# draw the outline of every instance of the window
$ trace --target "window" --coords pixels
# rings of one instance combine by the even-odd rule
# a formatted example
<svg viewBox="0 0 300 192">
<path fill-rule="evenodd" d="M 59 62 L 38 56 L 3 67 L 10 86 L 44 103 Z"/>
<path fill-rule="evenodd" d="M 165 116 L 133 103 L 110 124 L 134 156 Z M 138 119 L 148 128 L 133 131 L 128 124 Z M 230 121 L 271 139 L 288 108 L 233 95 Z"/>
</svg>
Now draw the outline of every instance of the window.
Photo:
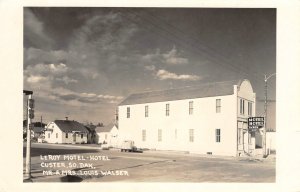
<svg viewBox="0 0 300 192">
<path fill-rule="evenodd" d="M 145 106 L 145 117 L 148 117 L 148 114 L 149 110 L 148 112 L 149 108 L 148 106 L 149 105 Z"/>
<path fill-rule="evenodd" d="M 242 128 L 239 128 L 238 131 L 238 143 L 241 144 L 243 143 L 243 132 Z"/>
<path fill-rule="evenodd" d="M 248 144 L 252 144 L 251 139 L 251 133 L 249 131 L 248 136 Z"/>
<path fill-rule="evenodd" d="M 65 138 L 68 138 L 68 133 L 66 133 Z"/>
<path fill-rule="evenodd" d="M 189 140 L 190 142 L 194 142 L 194 129 L 189 129 Z"/>
<path fill-rule="evenodd" d="M 252 116 L 252 103 L 250 102 L 248 102 L 248 115 L 251 116 Z"/>
<path fill-rule="evenodd" d="M 48 138 L 50 138 L 50 133 L 48 133 Z"/>
<path fill-rule="evenodd" d="M 170 105 L 168 104 L 166 104 L 166 116 L 169 116 L 169 111 L 170 107 L 169 109 Z"/>
<path fill-rule="evenodd" d="M 221 140 L 221 130 L 220 129 L 216 129 L 215 131 L 216 137 L 216 142 L 220 142 Z"/>
<path fill-rule="evenodd" d="M 107 134 L 105 134 L 105 141 L 107 138 Z"/>
<path fill-rule="evenodd" d="M 127 107 L 127 118 L 130 118 L 130 107 Z"/>
<path fill-rule="evenodd" d="M 83 134 L 81 134 L 81 138 L 83 138 Z"/>
<path fill-rule="evenodd" d="M 58 138 L 58 133 L 56 133 L 56 138 Z"/>
<path fill-rule="evenodd" d="M 242 99 L 240 99 L 240 114 L 244 114 L 244 100 Z"/>
<path fill-rule="evenodd" d="M 146 130 L 142 130 L 142 141 L 146 141 Z"/>
<path fill-rule="evenodd" d="M 160 129 L 158 129 L 158 142 L 161 142 L 162 140 L 162 130 Z"/>
<path fill-rule="evenodd" d="M 216 113 L 220 113 L 221 111 L 221 99 L 216 99 Z"/>
<path fill-rule="evenodd" d="M 189 104 L 189 115 L 193 114 L 193 101 L 190 101 Z"/>
</svg>

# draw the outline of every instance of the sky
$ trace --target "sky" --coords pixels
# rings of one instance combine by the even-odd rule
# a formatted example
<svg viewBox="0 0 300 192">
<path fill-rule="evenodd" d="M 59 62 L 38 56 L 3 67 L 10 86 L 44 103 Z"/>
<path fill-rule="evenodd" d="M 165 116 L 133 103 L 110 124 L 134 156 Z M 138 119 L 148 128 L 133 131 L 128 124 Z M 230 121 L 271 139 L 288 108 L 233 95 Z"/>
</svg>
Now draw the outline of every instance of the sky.
<svg viewBox="0 0 300 192">
<path fill-rule="evenodd" d="M 113 120 L 116 107 L 124 99 L 132 93 L 197 85 L 202 83 L 223 81 L 239 79 L 249 79 L 257 95 L 258 105 L 257 115 L 262 115 L 264 92 L 264 74 L 270 75 L 276 72 L 276 9 L 216 8 L 83 8 L 71 8 L 25 7 L 24 12 L 24 52 L 23 79 L 24 89 L 32 90 L 35 101 L 35 121 L 39 121 L 41 115 L 44 122 L 63 119 L 67 116 L 71 119 L 81 122 L 103 123 L 107 124 Z M 276 101 L 276 75 L 268 79 L 268 98 L 272 101 Z"/>
</svg>

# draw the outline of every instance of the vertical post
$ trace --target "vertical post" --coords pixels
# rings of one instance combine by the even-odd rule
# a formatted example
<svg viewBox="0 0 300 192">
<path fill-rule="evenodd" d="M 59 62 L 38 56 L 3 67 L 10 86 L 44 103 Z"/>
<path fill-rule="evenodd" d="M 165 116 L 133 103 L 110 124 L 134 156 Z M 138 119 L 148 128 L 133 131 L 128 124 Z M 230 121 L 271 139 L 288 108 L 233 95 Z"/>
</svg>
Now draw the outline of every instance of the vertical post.
<svg viewBox="0 0 300 192">
<path fill-rule="evenodd" d="M 266 74 L 264 79 L 265 83 L 265 96 L 264 111 L 264 126 L 263 141 L 263 153 L 265 157 L 267 155 L 266 142 L 266 137 L 267 121 L 267 100 L 268 102 L 267 97 L 267 82 L 269 78 L 277 74 L 275 73 L 272 74 L 267 77 L 267 76 Z"/>
<path fill-rule="evenodd" d="M 267 77 L 265 74 L 265 95 L 264 110 L 264 124 L 263 139 L 263 155 L 265 156 L 267 155 L 266 142 L 266 137 L 267 121 Z"/>
<path fill-rule="evenodd" d="M 27 102 L 27 133 L 27 137 L 26 154 L 26 166 L 25 175 L 26 179 L 30 180 L 31 178 L 31 154 L 30 148 L 31 150 L 31 123 L 30 112 L 29 110 L 31 109 L 29 105 L 29 102 L 32 98 L 32 94 L 29 94 Z"/>
</svg>

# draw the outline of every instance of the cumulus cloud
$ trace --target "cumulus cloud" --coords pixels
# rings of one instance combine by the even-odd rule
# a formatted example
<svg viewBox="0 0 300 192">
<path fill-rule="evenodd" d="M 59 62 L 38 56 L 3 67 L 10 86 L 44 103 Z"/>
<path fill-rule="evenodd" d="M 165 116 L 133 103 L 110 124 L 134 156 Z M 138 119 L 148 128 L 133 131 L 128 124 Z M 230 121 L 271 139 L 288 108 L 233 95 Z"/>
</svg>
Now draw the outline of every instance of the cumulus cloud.
<svg viewBox="0 0 300 192">
<path fill-rule="evenodd" d="M 183 74 L 179 75 L 162 69 L 157 71 L 156 76 L 159 80 L 169 80 L 167 79 L 176 80 L 193 81 L 200 80 L 200 77 L 196 75 L 191 75 Z"/>
<path fill-rule="evenodd" d="M 47 80 L 47 77 L 39 76 L 31 75 L 27 78 L 27 82 L 30 83 L 39 83 L 43 81 Z"/>
<path fill-rule="evenodd" d="M 90 104 L 109 103 L 116 103 L 120 102 L 121 98 L 122 99 L 124 98 L 122 96 L 104 95 L 98 95 L 95 93 L 84 93 L 86 92 L 80 93 L 68 90 L 64 90 L 63 92 L 55 92 L 53 95 L 62 100 L 67 101 L 77 101 L 79 105 L 80 103 L 81 105 L 86 104 Z"/>
</svg>

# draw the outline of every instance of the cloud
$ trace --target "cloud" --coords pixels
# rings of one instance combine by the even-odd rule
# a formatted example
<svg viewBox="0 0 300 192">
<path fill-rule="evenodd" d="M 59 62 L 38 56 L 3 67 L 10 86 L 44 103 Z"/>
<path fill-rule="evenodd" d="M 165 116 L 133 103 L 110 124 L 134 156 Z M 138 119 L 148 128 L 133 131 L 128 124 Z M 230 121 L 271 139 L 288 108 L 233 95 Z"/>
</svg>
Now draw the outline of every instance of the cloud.
<svg viewBox="0 0 300 192">
<path fill-rule="evenodd" d="M 47 80 L 47 77 L 39 76 L 32 75 L 27 78 L 27 82 L 32 83 L 39 83 L 43 81 Z"/>
<path fill-rule="evenodd" d="M 51 47 L 53 43 L 52 39 L 48 36 L 47 36 L 45 32 L 43 23 L 39 20 L 38 19 L 29 9 L 25 8 L 24 11 L 24 37 L 25 45 L 37 47 L 49 48 Z"/>
<path fill-rule="evenodd" d="M 59 64 L 40 64 L 32 65 L 27 67 L 24 72 L 25 74 L 44 75 L 48 75 L 50 74 L 56 76 L 61 76 L 66 74 L 69 70 L 67 66 L 65 64 L 61 63 Z"/>
<path fill-rule="evenodd" d="M 113 103 L 118 103 L 123 98 L 122 96 L 104 95 L 98 95 L 95 93 L 80 93 L 68 90 L 63 90 L 65 91 L 56 91 L 53 95 L 58 98 L 65 101 L 77 101 L 79 105 L 90 104 Z"/>
<path fill-rule="evenodd" d="M 174 73 L 166 71 L 167 70 L 160 69 L 162 70 L 158 70 L 156 74 L 156 78 L 157 76 L 159 80 L 169 80 L 167 79 L 176 80 L 193 81 L 199 80 L 202 79 L 198 76 L 194 75 L 181 74 L 183 75 L 178 75 Z"/>
<path fill-rule="evenodd" d="M 160 53 L 162 52 L 158 49 L 153 53 L 149 53 L 142 56 L 141 58 L 142 62 L 146 65 L 161 65 L 178 66 L 188 65 L 189 61 L 187 58 L 180 56 L 175 46 L 170 50 L 165 53 Z"/>
<path fill-rule="evenodd" d="M 29 65 L 34 65 L 38 63 L 46 64 L 51 63 L 63 63 L 70 58 L 74 56 L 67 51 L 61 50 L 45 50 L 31 47 L 29 48 L 24 48 L 24 67 L 26 67 Z"/>
<path fill-rule="evenodd" d="M 153 65 L 149 65 L 151 66 L 145 66 L 145 70 L 151 71 L 155 71 L 156 67 Z"/>
<path fill-rule="evenodd" d="M 171 65 L 184 65 L 188 64 L 188 59 L 183 57 L 181 57 L 178 55 L 176 47 L 175 46 L 167 53 L 163 54 L 163 58 L 165 59 L 166 64 Z"/>
<path fill-rule="evenodd" d="M 57 81 L 61 81 L 65 83 L 66 84 L 73 83 L 77 83 L 78 81 L 79 80 L 72 79 L 67 76 L 65 76 L 61 78 L 56 78 Z"/>
<path fill-rule="evenodd" d="M 131 37 L 134 35 L 137 30 L 135 23 L 124 22 L 121 13 L 116 13 L 111 12 L 107 14 L 102 14 L 96 15 L 87 20 L 83 26 L 82 26 L 74 32 L 73 37 L 72 43 L 69 48 L 75 51 L 85 52 L 87 56 L 88 55 L 92 52 L 102 53 L 112 51 L 118 51 L 126 49 L 126 44 L 130 42 Z"/>
</svg>

